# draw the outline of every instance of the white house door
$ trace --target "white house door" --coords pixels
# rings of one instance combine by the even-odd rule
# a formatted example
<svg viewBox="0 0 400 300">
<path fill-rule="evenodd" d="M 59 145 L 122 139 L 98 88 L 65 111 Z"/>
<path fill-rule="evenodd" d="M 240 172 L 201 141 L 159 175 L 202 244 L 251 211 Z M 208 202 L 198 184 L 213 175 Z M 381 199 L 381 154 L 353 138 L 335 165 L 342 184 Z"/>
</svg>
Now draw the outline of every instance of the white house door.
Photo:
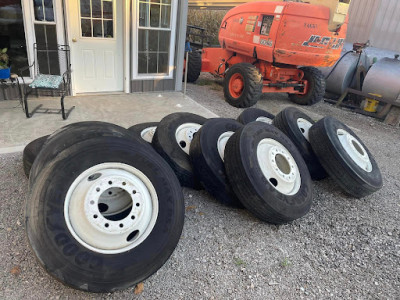
<svg viewBox="0 0 400 300">
<path fill-rule="evenodd" d="M 74 0 L 67 1 L 68 5 L 67 9 L 69 22 L 69 30 L 68 35 L 71 52 L 72 71 L 73 81 L 73 89 L 74 93 L 106 92 L 123 91 L 124 83 L 123 52 L 123 5 L 124 1 L 118 0 Z"/>
</svg>

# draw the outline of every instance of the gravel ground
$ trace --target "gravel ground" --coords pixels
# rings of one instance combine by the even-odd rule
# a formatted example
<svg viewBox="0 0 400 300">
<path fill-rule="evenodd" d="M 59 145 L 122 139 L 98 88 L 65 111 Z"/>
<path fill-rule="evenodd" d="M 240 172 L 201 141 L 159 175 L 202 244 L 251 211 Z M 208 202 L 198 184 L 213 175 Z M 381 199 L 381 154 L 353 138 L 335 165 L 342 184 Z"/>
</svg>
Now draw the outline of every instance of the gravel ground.
<svg viewBox="0 0 400 300">
<path fill-rule="evenodd" d="M 144 282 L 143 292 L 136 296 L 134 288 L 111 294 L 89 294 L 66 287 L 46 274 L 36 261 L 27 243 L 23 226 L 23 203 L 27 195 L 27 180 L 23 174 L 21 153 L 9 154 L 0 156 L 0 268 L 0 299 L 104 299 L 288 299 L 299 298 L 322 299 L 400 299 L 400 174 L 398 152 L 400 131 L 369 118 L 346 111 L 325 103 L 321 103 L 311 107 L 300 107 L 314 119 L 331 115 L 351 126 L 364 141 L 376 158 L 384 178 L 384 185 L 381 191 L 362 199 L 354 199 L 344 194 L 331 179 L 315 183 L 313 208 L 307 216 L 290 224 L 279 226 L 274 226 L 261 222 L 246 211 L 223 207 L 205 192 L 184 189 L 186 212 L 184 231 L 177 248 L 170 259 L 159 271 Z M 236 118 L 242 110 L 234 108 L 224 102 L 221 86 L 203 77 L 198 85 L 188 85 L 188 95 L 201 104 L 220 116 Z M 256 106 L 275 113 L 292 104 L 282 95 L 266 95 Z"/>
</svg>

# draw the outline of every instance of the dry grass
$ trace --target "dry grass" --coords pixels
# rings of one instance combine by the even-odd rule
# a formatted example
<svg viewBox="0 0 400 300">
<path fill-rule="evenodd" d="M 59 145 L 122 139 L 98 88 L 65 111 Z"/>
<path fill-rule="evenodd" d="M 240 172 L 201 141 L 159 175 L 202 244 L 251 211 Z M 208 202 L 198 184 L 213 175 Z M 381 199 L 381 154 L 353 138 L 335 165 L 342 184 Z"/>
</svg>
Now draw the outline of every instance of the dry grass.
<svg viewBox="0 0 400 300">
<path fill-rule="evenodd" d="M 190 9 L 188 13 L 188 25 L 192 25 L 202 27 L 206 29 L 205 33 L 209 38 L 209 42 L 213 45 L 219 45 L 218 39 L 218 35 L 220 26 L 223 18 L 228 11 L 222 10 L 206 10 Z"/>
</svg>

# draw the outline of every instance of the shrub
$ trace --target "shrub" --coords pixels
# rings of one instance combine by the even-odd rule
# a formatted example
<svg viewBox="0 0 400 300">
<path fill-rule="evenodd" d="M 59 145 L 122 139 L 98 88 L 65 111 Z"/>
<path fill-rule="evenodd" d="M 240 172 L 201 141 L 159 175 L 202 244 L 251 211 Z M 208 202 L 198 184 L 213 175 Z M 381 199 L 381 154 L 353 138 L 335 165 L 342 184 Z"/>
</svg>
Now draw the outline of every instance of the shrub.
<svg viewBox="0 0 400 300">
<path fill-rule="evenodd" d="M 228 10 L 207 10 L 193 9 L 189 9 L 188 16 L 188 25 L 192 25 L 202 27 L 206 29 L 205 34 L 209 37 L 208 40 L 212 45 L 219 45 L 218 39 L 218 35 L 220 26 L 223 18 L 226 14 Z"/>
</svg>

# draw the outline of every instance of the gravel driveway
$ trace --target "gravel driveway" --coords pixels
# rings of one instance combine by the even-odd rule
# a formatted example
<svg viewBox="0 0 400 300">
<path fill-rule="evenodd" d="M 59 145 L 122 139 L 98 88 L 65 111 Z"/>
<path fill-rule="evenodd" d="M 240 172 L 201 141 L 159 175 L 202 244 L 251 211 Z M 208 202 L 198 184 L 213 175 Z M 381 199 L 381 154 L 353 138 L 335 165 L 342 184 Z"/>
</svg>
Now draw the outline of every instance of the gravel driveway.
<svg viewBox="0 0 400 300">
<path fill-rule="evenodd" d="M 399 146 L 400 130 L 383 124 L 373 119 L 340 109 L 323 102 L 311 107 L 299 107 L 315 119 L 328 115 L 334 116 L 354 129 L 374 155 L 381 169 L 384 180 L 383 190 L 363 199 L 354 199 L 345 195 L 330 178 L 314 184 L 314 203 L 310 213 L 303 218 L 287 225 L 275 226 L 260 222 L 245 210 L 227 208 L 218 203 L 205 192 L 184 189 L 186 209 L 186 216 L 183 234 L 178 246 L 170 259 L 159 271 L 144 282 L 144 290 L 137 296 L 133 288 L 111 294 L 89 294 L 66 287 L 46 274 L 36 261 L 26 241 L 23 223 L 23 203 L 27 195 L 27 182 L 22 169 L 22 153 L 0 155 L 0 299 L 185 299 L 292 299 L 297 298 L 330 299 L 400 299 L 400 169 Z M 236 118 L 241 111 L 224 103 L 221 86 L 202 78 L 199 85 L 188 85 L 188 95 L 199 103 L 220 116 Z M 282 109 L 293 104 L 283 95 L 264 95 L 256 106 L 276 114 Z"/>
</svg>

